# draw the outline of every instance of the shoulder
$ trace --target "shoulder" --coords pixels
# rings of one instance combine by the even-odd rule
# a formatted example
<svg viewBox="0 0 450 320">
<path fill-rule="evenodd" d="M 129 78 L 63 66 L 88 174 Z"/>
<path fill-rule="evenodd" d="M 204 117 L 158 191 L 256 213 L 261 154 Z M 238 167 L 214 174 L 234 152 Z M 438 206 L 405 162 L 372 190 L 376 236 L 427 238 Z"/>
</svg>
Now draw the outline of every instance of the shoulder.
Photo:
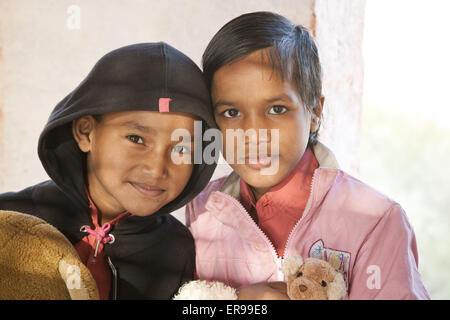
<svg viewBox="0 0 450 320">
<path fill-rule="evenodd" d="M 359 179 L 339 169 L 336 177 L 325 197 L 323 205 L 327 211 L 335 214 L 335 218 L 341 221 L 346 221 L 351 225 L 357 225 L 362 229 L 373 229 L 381 220 L 389 215 L 406 215 L 400 205 L 390 197 Z"/>
<path fill-rule="evenodd" d="M 384 212 L 397 203 L 389 196 L 357 178 L 341 170 L 340 169 L 335 182 L 331 187 L 330 191 L 337 201 L 342 203 L 345 202 L 352 205 L 356 209 L 370 208 L 376 211 L 380 211 Z"/>
<path fill-rule="evenodd" d="M 0 194 L 0 209 L 7 210 L 16 211 L 29 214 L 34 214 L 36 210 L 33 199 L 33 193 L 36 186 L 32 186 L 24 189 L 20 191 L 14 192 L 8 192 Z"/>
<path fill-rule="evenodd" d="M 156 218 L 157 222 L 156 224 L 150 224 L 150 228 L 145 228 L 139 232 L 142 236 L 143 241 L 147 243 L 164 243 L 164 247 L 168 251 L 176 250 L 177 252 L 180 247 L 189 255 L 194 251 L 194 240 L 191 233 L 187 227 L 175 217 L 171 214 L 165 214 Z"/>
<path fill-rule="evenodd" d="M 7 209 L 31 214 L 38 213 L 40 207 L 45 207 L 60 206 L 63 208 L 67 207 L 67 203 L 68 199 L 65 195 L 52 180 L 48 180 L 16 192 L 9 192 L 0 194 L 0 209 Z"/>
<path fill-rule="evenodd" d="M 78 239 L 76 235 L 79 233 L 79 228 L 83 223 L 80 222 L 85 216 L 82 210 L 73 203 L 52 180 L 49 180 L 16 192 L 9 192 L 0 195 L 0 210 L 6 210 L 15 211 L 35 216 L 44 220 L 55 227 L 65 235 L 72 242 Z"/>
<path fill-rule="evenodd" d="M 170 255 L 174 255 L 178 256 L 178 259 L 186 259 L 190 260 L 195 255 L 195 251 L 194 240 L 192 235 L 188 228 L 176 218 L 170 214 L 166 214 L 160 217 L 162 220 L 163 227 L 158 232 L 154 233 L 152 237 L 158 237 L 158 243 L 164 242 L 164 250 L 165 254 L 170 253 Z"/>
<path fill-rule="evenodd" d="M 172 215 L 170 214 L 165 214 L 163 220 L 164 218 L 164 223 L 166 226 L 165 230 L 168 233 L 169 237 L 175 238 L 178 240 L 186 241 L 187 240 L 192 240 L 192 236 L 188 229 L 185 225 Z"/>
<path fill-rule="evenodd" d="M 196 206 L 198 205 L 205 204 L 209 196 L 212 192 L 220 190 L 221 187 L 224 182 L 227 178 L 229 176 L 224 176 L 220 178 L 219 178 L 208 183 L 208 184 L 198 196 L 191 201 L 188 205 L 192 205 Z"/>
<path fill-rule="evenodd" d="M 220 178 L 212 181 L 208 183 L 204 190 L 186 206 L 185 217 L 187 226 L 190 226 L 192 221 L 196 220 L 197 216 L 205 211 L 205 206 L 209 197 L 212 192 L 220 190 L 222 185 L 229 176 L 224 176 Z"/>
</svg>

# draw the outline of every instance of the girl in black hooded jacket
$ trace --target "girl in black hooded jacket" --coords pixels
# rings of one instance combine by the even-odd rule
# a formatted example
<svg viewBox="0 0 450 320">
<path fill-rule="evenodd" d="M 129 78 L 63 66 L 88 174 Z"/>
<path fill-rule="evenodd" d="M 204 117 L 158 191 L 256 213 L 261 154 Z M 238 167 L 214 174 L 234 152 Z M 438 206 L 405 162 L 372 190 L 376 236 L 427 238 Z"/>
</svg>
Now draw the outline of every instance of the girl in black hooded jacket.
<svg viewBox="0 0 450 320">
<path fill-rule="evenodd" d="M 83 81 L 55 107 L 39 139 L 38 154 L 45 169 L 51 179 L 21 191 L 0 194 L 0 209 L 18 211 L 42 218 L 60 230 L 72 243 L 96 280 L 101 299 L 170 299 L 183 283 L 193 278 L 195 263 L 194 243 L 188 229 L 169 213 L 181 207 L 194 198 L 208 184 L 217 162 L 192 164 L 194 138 L 172 141 L 173 130 L 182 129 L 193 137 L 195 121 L 199 121 L 203 130 L 215 127 L 209 95 L 201 72 L 194 62 L 177 50 L 164 43 L 142 43 L 119 48 L 102 57 Z M 173 156 L 183 160 L 175 164 Z M 201 143 L 202 151 L 207 143 Z"/>
</svg>

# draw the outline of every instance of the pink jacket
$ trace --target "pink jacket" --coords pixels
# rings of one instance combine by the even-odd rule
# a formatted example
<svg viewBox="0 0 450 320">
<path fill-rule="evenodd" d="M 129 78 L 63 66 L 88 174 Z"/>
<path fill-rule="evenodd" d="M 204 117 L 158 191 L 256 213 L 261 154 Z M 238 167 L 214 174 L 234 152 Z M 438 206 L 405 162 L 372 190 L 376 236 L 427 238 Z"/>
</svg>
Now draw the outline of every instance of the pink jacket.
<svg viewBox="0 0 450 320">
<path fill-rule="evenodd" d="M 293 228 L 287 241 L 283 257 L 278 257 L 272 243 L 252 219 L 239 201 L 239 176 L 233 172 L 229 176 L 211 182 L 200 195 L 186 206 L 186 223 L 194 237 L 196 249 L 196 272 L 199 279 L 221 281 L 234 287 L 265 281 L 285 281 L 280 267 L 283 258 L 300 254 L 304 259 L 311 257 L 327 260 L 337 269 L 342 272 L 348 287 L 347 299 L 430 299 L 418 272 L 418 256 L 415 235 L 402 207 L 397 203 L 346 173 L 340 170 L 332 152 L 319 142 L 313 149 L 315 155 L 319 163 L 319 168 L 314 171 L 310 195 L 302 217 Z"/>
</svg>

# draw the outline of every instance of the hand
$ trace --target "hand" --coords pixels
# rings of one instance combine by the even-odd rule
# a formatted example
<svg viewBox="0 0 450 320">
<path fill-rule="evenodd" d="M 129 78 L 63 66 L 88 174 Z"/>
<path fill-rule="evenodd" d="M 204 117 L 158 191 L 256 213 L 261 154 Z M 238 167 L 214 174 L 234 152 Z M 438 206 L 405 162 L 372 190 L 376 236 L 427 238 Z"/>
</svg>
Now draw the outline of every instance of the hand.
<svg viewBox="0 0 450 320">
<path fill-rule="evenodd" d="M 245 286 L 240 288 L 238 294 L 238 300 L 289 300 L 287 293 L 286 282 L 263 282 Z"/>
</svg>

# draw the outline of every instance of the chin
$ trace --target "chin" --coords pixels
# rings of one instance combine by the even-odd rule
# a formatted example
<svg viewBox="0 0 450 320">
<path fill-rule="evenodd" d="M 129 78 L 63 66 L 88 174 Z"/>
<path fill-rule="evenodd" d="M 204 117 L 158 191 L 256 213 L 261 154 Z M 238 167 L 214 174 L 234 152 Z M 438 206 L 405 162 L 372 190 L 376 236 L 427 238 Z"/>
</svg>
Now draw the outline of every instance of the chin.
<svg viewBox="0 0 450 320">
<path fill-rule="evenodd" d="M 157 212 L 161 208 L 169 202 L 170 196 L 166 194 L 158 197 L 145 196 L 141 194 L 134 189 L 130 189 L 133 191 L 121 194 L 120 195 L 120 202 L 125 210 L 135 216 L 142 216 L 142 217 L 151 215 Z"/>
<path fill-rule="evenodd" d="M 282 182 L 285 176 L 279 169 L 277 174 L 269 175 L 263 175 L 257 170 L 248 169 L 244 167 L 245 168 L 236 168 L 235 170 L 244 181 L 249 185 L 255 188 L 270 188 Z"/>
<path fill-rule="evenodd" d="M 148 206 L 150 205 L 144 206 L 138 206 L 131 204 L 132 205 L 125 206 L 125 210 L 135 216 L 146 217 L 144 216 L 149 216 L 155 213 L 161 208 L 164 206 L 162 205 L 157 204 L 159 205 Z"/>
</svg>

